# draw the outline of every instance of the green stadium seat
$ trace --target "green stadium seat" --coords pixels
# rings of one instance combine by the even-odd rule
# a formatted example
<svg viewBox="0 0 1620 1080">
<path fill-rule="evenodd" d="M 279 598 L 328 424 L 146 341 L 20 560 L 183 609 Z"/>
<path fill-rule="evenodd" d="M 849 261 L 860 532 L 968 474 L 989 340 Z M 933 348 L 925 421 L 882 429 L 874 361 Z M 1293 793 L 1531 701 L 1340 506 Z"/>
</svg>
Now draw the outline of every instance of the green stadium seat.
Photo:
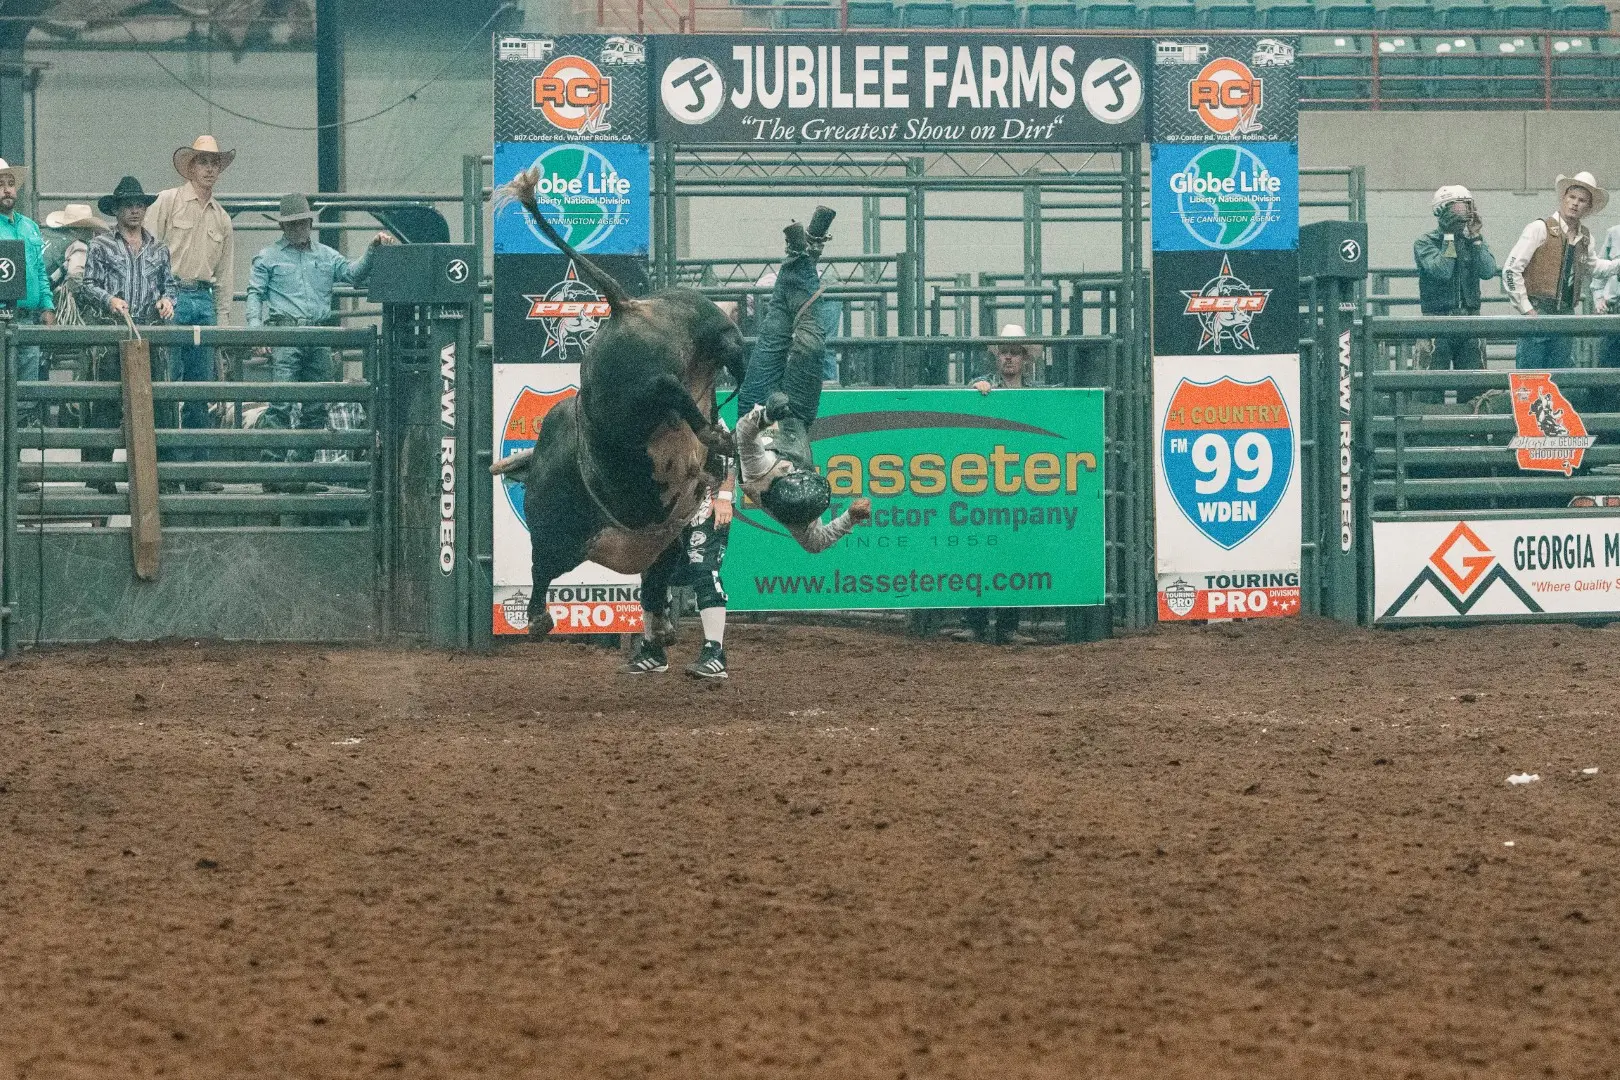
<svg viewBox="0 0 1620 1080">
<path fill-rule="evenodd" d="M 894 9 L 891 0 L 847 0 L 846 12 L 847 24 L 850 29 L 890 28 L 896 25 Z"/>
<path fill-rule="evenodd" d="M 1033 29 L 1072 29 L 1078 25 L 1078 14 L 1072 0 L 1015 0 L 1015 9 L 1018 16 L 1017 25 Z"/>
<path fill-rule="evenodd" d="M 1403 30 L 1419 30 L 1432 28 L 1436 25 L 1434 11 L 1429 3 L 1416 0 L 1373 0 L 1376 24 L 1380 29 Z"/>
<path fill-rule="evenodd" d="M 1610 15 L 1606 5 L 1599 0 L 1552 0 L 1553 27 L 1562 30 L 1584 30 L 1598 32 L 1607 31 L 1610 27 Z"/>
<path fill-rule="evenodd" d="M 1375 10 L 1370 0 L 1317 0 L 1315 5 L 1321 27 L 1325 29 L 1374 29 Z"/>
<path fill-rule="evenodd" d="M 1252 29 L 1260 25 L 1252 0 L 1195 0 L 1195 9 L 1197 13 L 1197 26 L 1224 29 Z"/>
<path fill-rule="evenodd" d="M 1411 101 L 1427 97 L 1427 86 L 1422 76 L 1427 73 L 1428 64 L 1416 37 L 1393 35 L 1378 38 L 1379 99 L 1384 103 Z"/>
<path fill-rule="evenodd" d="M 1017 12 L 1012 0 L 954 0 L 956 26 L 973 29 L 1003 29 L 1016 27 Z"/>
<path fill-rule="evenodd" d="M 1302 79 L 1299 92 L 1302 99 L 1363 103 L 1369 96 L 1371 67 L 1369 39 L 1350 36 L 1308 36 L 1300 39 L 1300 62 Z"/>
<path fill-rule="evenodd" d="M 951 0 L 893 0 L 897 18 L 896 25 L 905 28 L 950 28 L 955 26 L 955 10 Z"/>
<path fill-rule="evenodd" d="M 1573 36 L 1555 36 L 1551 42 L 1554 107 L 1567 108 L 1601 108 L 1613 89 L 1606 77 L 1612 69 L 1608 60 L 1597 51 L 1599 39 L 1577 35 Z"/>
<path fill-rule="evenodd" d="M 1195 0 L 1138 0 L 1136 5 L 1140 27 L 1152 29 L 1186 29 L 1197 26 L 1198 15 Z"/>
<path fill-rule="evenodd" d="M 1524 35 L 1485 36 L 1481 42 L 1486 55 L 1492 57 L 1493 75 L 1497 76 L 1491 83 L 1491 97 L 1511 101 L 1542 101 L 1546 90 L 1543 80 L 1542 46 L 1540 37 Z"/>
<path fill-rule="evenodd" d="M 1419 38 L 1419 46 L 1429 59 L 1430 73 L 1434 77 L 1429 86 L 1429 97 L 1447 100 L 1477 100 L 1489 96 L 1486 77 L 1490 72 L 1490 58 L 1483 52 L 1477 39 L 1469 36 L 1452 35 Z"/>
<path fill-rule="evenodd" d="M 1259 25 L 1267 29 L 1314 29 L 1318 25 L 1314 4 L 1309 0 L 1253 0 Z"/>
<path fill-rule="evenodd" d="M 1550 6 L 1537 0 L 1498 0 L 1495 6 L 1493 28 L 1504 30 L 1519 31 L 1548 29 L 1552 23 L 1552 10 Z"/>
<path fill-rule="evenodd" d="M 839 10 L 822 0 L 778 0 L 774 12 L 773 24 L 779 30 L 837 30 L 839 25 Z"/>
<path fill-rule="evenodd" d="M 1075 0 L 1079 23 L 1083 27 L 1093 29 L 1134 29 L 1137 25 L 1137 14 L 1134 0 Z"/>
<path fill-rule="evenodd" d="M 1489 0 L 1435 0 L 1436 26 L 1450 29 L 1479 31 L 1489 29 L 1494 26 L 1495 11 Z"/>
</svg>

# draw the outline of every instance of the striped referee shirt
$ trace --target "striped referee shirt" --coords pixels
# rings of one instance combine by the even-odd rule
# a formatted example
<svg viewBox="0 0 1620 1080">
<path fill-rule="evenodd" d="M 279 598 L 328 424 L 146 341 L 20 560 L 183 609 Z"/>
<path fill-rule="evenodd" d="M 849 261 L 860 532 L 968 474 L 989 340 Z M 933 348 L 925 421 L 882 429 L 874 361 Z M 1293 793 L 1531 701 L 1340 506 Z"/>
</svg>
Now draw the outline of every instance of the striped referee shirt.
<svg viewBox="0 0 1620 1080">
<path fill-rule="evenodd" d="M 170 267 L 170 252 L 166 245 L 157 241 L 152 233 L 143 229 L 141 249 L 132 252 L 119 229 L 98 234 L 90 243 L 83 290 L 106 314 L 110 315 L 109 301 L 115 297 L 123 299 L 129 308 L 132 321 L 142 324 L 159 323 L 156 306 L 161 298 L 175 299 L 177 286 Z"/>
</svg>

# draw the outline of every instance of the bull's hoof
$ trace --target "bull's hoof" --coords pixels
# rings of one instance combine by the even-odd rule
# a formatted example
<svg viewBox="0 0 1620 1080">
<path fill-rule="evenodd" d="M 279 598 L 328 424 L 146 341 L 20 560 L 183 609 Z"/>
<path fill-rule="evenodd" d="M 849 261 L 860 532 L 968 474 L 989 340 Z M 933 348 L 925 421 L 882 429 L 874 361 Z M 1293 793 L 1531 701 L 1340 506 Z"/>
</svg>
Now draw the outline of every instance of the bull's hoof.
<svg viewBox="0 0 1620 1080">
<path fill-rule="evenodd" d="M 647 625 L 650 632 L 650 639 L 656 644 L 662 646 L 673 645 L 677 640 L 677 628 L 674 620 L 666 616 L 652 616 L 647 619 Z"/>
<path fill-rule="evenodd" d="M 548 607 L 544 604 L 537 605 L 530 603 L 527 633 L 531 638 L 543 638 L 550 634 L 555 625 Z"/>
</svg>

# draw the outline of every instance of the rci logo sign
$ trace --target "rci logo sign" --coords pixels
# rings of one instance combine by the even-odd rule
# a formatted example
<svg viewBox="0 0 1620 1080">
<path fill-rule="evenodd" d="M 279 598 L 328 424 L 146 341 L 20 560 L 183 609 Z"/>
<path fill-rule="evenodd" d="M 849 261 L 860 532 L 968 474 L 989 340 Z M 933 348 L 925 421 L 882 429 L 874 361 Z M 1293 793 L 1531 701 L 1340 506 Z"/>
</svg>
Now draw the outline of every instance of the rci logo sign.
<svg viewBox="0 0 1620 1080">
<path fill-rule="evenodd" d="M 576 134 L 604 135 L 612 129 L 606 118 L 612 102 L 612 79 L 602 74 L 595 64 L 585 58 L 573 55 L 564 55 L 552 60 L 541 74 L 533 79 L 533 108 L 542 112 L 546 119 L 559 129 Z"/>
<path fill-rule="evenodd" d="M 1263 131 L 1258 115 L 1263 103 L 1263 80 L 1254 76 L 1248 66 L 1235 58 L 1219 57 L 1208 63 L 1188 85 L 1188 107 L 1210 131 L 1221 137 L 1234 139 L 1252 137 Z"/>
</svg>

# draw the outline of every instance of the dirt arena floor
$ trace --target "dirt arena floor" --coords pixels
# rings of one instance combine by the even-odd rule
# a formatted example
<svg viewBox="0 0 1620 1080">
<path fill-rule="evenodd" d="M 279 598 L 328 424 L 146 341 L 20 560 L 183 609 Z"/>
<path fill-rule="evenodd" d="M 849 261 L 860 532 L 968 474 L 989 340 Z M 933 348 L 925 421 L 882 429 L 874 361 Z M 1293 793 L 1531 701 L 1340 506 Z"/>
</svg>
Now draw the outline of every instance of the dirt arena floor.
<svg viewBox="0 0 1620 1080">
<path fill-rule="evenodd" d="M 1615 738 L 1620 629 L 1538 628 L 1368 633 L 1291 622 L 1170 631 L 1090 645 L 997 649 L 839 627 L 735 627 L 730 684 L 615 676 L 616 655 L 576 645 L 520 645 L 488 659 L 406 651 L 171 644 L 41 652 L 0 671 L 0 1077 L 664 1077 L 997 1078 L 1612 1077 L 1620 1073 L 1620 741 Z"/>
</svg>

